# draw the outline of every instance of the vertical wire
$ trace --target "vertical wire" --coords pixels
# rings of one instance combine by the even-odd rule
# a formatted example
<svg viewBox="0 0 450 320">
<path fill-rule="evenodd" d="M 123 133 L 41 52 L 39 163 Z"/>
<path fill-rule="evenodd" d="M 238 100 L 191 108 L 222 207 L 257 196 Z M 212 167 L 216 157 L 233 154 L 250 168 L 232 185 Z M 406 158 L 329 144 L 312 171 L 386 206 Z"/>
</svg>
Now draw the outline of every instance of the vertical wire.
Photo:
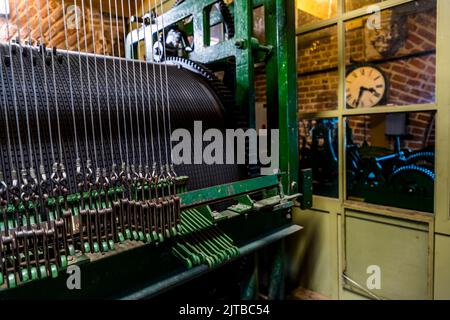
<svg viewBox="0 0 450 320">
<path fill-rule="evenodd" d="M 136 111 L 137 129 L 138 142 L 139 158 L 139 170 L 143 169 L 142 168 L 142 152 L 141 137 L 140 128 L 139 113 L 139 109 L 137 96 L 136 75 L 136 71 L 134 74 L 134 95 Z M 137 44 L 137 58 L 139 66 L 139 73 L 141 81 L 141 103 L 144 104 L 144 92 L 142 86 L 142 62 L 138 60 L 140 59 L 139 36 L 139 22 L 137 22 L 137 18 L 139 13 L 137 10 L 137 0 L 134 0 L 134 10 L 136 10 L 136 22 L 138 25 L 136 31 L 138 35 Z M 133 31 L 130 27 L 131 33 L 131 37 L 133 37 Z M 131 42 L 133 42 L 133 38 L 131 38 Z M 131 27 L 131 22 L 130 25 Z M 145 120 L 145 115 L 144 118 Z"/>
<path fill-rule="evenodd" d="M 124 159 L 122 149 L 122 139 L 121 130 L 119 104 L 120 103 L 116 102 L 116 106 L 117 126 L 119 130 L 119 135 L 118 133 L 120 149 L 119 147 L 121 161 L 121 165 L 124 166 Z M 120 49 L 121 45 L 120 40 L 119 21 L 117 5 L 117 0 L 115 0 L 115 12 L 116 30 L 118 46 L 118 57 L 121 57 L 121 51 Z M 122 63 L 119 59 L 119 69 L 120 83 L 121 95 L 122 109 L 124 109 L 124 97 L 122 73 Z M 126 126 L 125 129 L 125 149 L 127 155 L 128 153 L 128 143 L 126 135 Z M 116 74 L 115 64 L 114 62 L 114 71 L 115 83 L 116 99 L 117 97 Z"/>
<path fill-rule="evenodd" d="M 90 160 L 90 155 L 88 139 L 88 128 L 86 112 L 86 105 L 84 89 L 84 85 L 82 68 L 81 49 L 80 44 L 79 27 L 78 23 L 79 23 L 78 11 L 77 0 L 74 0 L 76 25 L 77 25 L 76 32 L 78 59 L 81 94 L 83 122 L 84 126 L 84 130 L 86 159 L 86 163 L 90 164 L 91 158 Z M 84 13 L 82 16 L 83 22 L 84 20 Z M 82 3 L 83 9 L 84 11 L 84 5 Z M 87 55 L 85 59 L 88 59 Z M 83 0 L 79 0 L 82 2 Z"/>
<path fill-rule="evenodd" d="M 80 159 L 79 147 L 78 142 L 78 133 L 76 121 L 76 115 L 75 110 L 74 99 L 72 79 L 71 66 L 69 54 L 69 48 L 67 30 L 66 16 L 65 5 L 65 1 L 63 0 L 62 1 L 63 16 L 64 24 L 65 42 L 66 46 L 67 62 L 68 67 L 69 85 L 71 105 L 71 109 L 72 117 L 74 132 L 74 139 L 76 158 L 78 162 Z M 77 19 L 75 23 L 78 23 Z"/>
<path fill-rule="evenodd" d="M 107 66 L 105 42 L 105 37 L 103 25 L 103 14 L 102 16 L 102 28 L 103 38 L 104 56 L 105 76 L 107 97 L 108 117 L 109 128 L 110 142 L 110 147 L 113 175 L 116 166 L 115 159 L 114 143 L 113 140 L 112 125 L 111 109 L 110 105 L 109 88 L 109 80 L 107 70 Z M 111 54 L 113 58 L 112 61 L 113 65 L 114 87 L 116 107 L 118 102 L 116 81 L 115 68 L 116 61 L 115 56 L 114 44 L 113 33 L 112 21 L 111 4 L 111 0 L 108 0 L 109 13 L 111 40 Z M 118 148 L 121 148 L 120 143 Z"/>
<path fill-rule="evenodd" d="M 42 142 L 41 133 L 40 122 L 39 111 L 39 107 L 37 96 L 37 89 L 36 85 L 35 72 L 33 54 L 31 43 L 32 39 L 30 27 L 30 22 L 29 24 L 28 22 L 28 26 L 30 34 L 30 60 L 32 72 L 32 84 L 34 96 L 35 115 L 36 121 L 37 139 L 38 143 L 39 155 L 39 161 L 41 167 L 44 163 L 43 156 Z M 26 14 L 29 16 L 29 13 Z M 28 0 L 27 0 L 27 4 L 28 4 Z M 27 10 L 28 12 L 28 8 L 27 6 Z M 29 22 L 29 18 L 28 21 Z"/>
<path fill-rule="evenodd" d="M 13 55 L 9 30 L 9 16 L 7 19 L 7 37 L 9 41 L 10 67 L 12 79 L 13 91 L 13 99 L 14 109 L 16 117 L 16 126 L 18 125 L 17 110 L 17 94 L 16 90 L 14 69 L 13 67 L 14 63 L 12 57 Z M 17 197 L 20 197 L 20 189 L 18 177 L 18 174 L 15 168 L 19 167 L 17 156 L 16 146 L 14 144 L 14 153 L 15 163 L 12 168 L 11 171 L 12 182 L 11 187 L 11 193 L 15 201 Z M 19 216 L 19 211 L 15 209 L 15 223 L 17 228 L 19 229 L 21 228 L 21 224 Z M 20 153 L 22 159 L 23 159 L 23 149 L 21 144 L 20 133 L 20 127 L 17 133 L 18 134 Z M 20 44 L 20 31 L 18 32 L 19 36 L 17 39 Z M 24 171 L 24 165 L 22 160 L 22 171 Z M 20 51 L 19 54 L 23 54 Z"/>
<path fill-rule="evenodd" d="M 156 117 L 157 130 L 158 140 L 158 150 L 160 166 L 162 166 L 162 156 L 160 130 L 160 122 L 159 111 L 158 94 L 156 76 L 155 64 L 153 64 L 153 75 L 154 79 L 155 95 L 155 99 L 156 109 L 155 107 Z M 158 41 L 159 33 L 159 25 L 158 20 L 159 19 L 155 18 L 156 23 L 157 37 L 156 41 Z M 157 12 L 157 4 L 156 0 L 154 0 L 154 4 L 155 12 Z M 159 66 L 160 76 L 162 71 L 161 66 L 159 63 Z M 163 104 L 162 99 L 161 100 L 161 104 Z"/>
<path fill-rule="evenodd" d="M 35 170 L 36 166 L 34 154 L 35 150 L 34 151 L 31 130 L 31 124 L 29 121 L 27 115 L 27 124 L 29 147 L 30 159 L 30 176 L 34 185 L 31 190 L 31 193 L 35 196 L 39 196 L 42 202 L 42 197 L 41 190 L 37 189 L 38 185 L 38 178 Z M 30 23 L 29 6 L 29 2 L 30 1 L 26 0 L 25 4 L 26 6 L 27 30 L 29 38 L 29 53 L 30 57 L 32 84 L 34 97 L 34 101 L 35 111 L 38 108 L 37 103 L 37 94 L 35 76 L 34 64 L 34 60 L 32 46 L 32 35 Z M 42 157 L 42 153 L 40 132 L 40 128 L 38 112 L 36 112 L 36 119 L 37 137 L 39 149 L 39 161 L 41 165 L 43 162 Z M 35 208 L 34 212 L 35 222 L 38 226 L 41 219 L 40 213 L 37 208 Z M 30 109 L 32 103 L 30 100 Z M 28 107 L 26 111 L 28 114 Z M 38 194 L 33 194 L 36 192 Z M 25 81 L 25 78 L 22 79 Z"/>
<path fill-rule="evenodd" d="M 13 93 L 14 108 L 15 114 L 15 119 L 17 132 L 17 136 L 19 147 L 20 162 L 21 162 L 20 166 L 22 170 L 25 170 L 24 156 L 22 143 L 22 139 L 20 129 L 20 125 L 19 116 L 17 92 L 16 82 L 16 78 L 13 65 L 14 65 L 12 57 L 13 53 L 12 54 L 11 41 L 9 46 L 10 54 L 10 68 L 12 77 Z M 20 44 L 20 22 L 16 21 L 18 33 L 17 41 L 20 48 L 19 56 L 22 60 L 22 48 Z M 17 0 L 14 0 L 14 4 L 16 13 L 16 20 L 18 15 L 17 6 Z M 9 25 L 8 27 L 8 39 L 9 37 Z"/>
<path fill-rule="evenodd" d="M 137 110 L 137 104 L 136 83 L 136 72 L 135 59 L 134 55 L 132 25 L 130 17 L 129 19 L 129 24 L 131 39 L 132 56 L 131 57 L 132 61 L 133 75 L 134 90 L 135 90 L 134 94 L 135 98 L 135 106 Z M 131 165 L 136 166 L 135 151 L 134 131 L 133 118 L 133 114 L 131 108 L 131 102 L 129 105 L 130 122 L 130 126 L 132 142 L 132 158 L 133 164 Z M 131 15 L 131 11 L 130 0 L 128 0 L 128 12 L 129 16 Z M 138 135 L 138 139 L 140 140 L 139 133 Z M 129 79 L 129 76 L 126 78 Z M 129 75 L 128 71 L 127 74 Z M 128 84 L 129 86 L 129 81 Z M 139 132 L 139 127 L 138 130 Z"/>
<path fill-rule="evenodd" d="M 167 131 L 168 136 L 169 156 L 166 149 L 166 159 L 168 165 L 169 163 L 169 158 L 170 160 L 170 165 L 173 165 L 172 152 L 172 143 L 171 139 L 172 129 L 171 119 L 170 100 L 168 81 L 168 68 L 166 59 L 163 60 L 163 61 L 165 72 L 166 97 L 166 104 L 168 119 L 167 124 L 168 122 L 168 133 Z M 164 13 L 163 2 L 164 1 L 160 0 L 160 5 L 162 13 L 161 18 L 161 22 L 163 26 L 163 45 L 164 51 L 166 54 L 166 37 L 165 32 Z M 166 143 L 167 145 L 167 141 L 166 139 Z"/>
<path fill-rule="evenodd" d="M 95 39 L 95 31 L 94 26 L 93 11 L 92 0 L 90 0 L 90 5 L 91 27 L 92 39 L 94 55 L 94 61 L 95 79 L 96 83 L 97 101 L 98 117 L 99 115 L 100 138 L 102 161 L 102 167 L 104 170 L 106 166 L 105 163 L 105 150 L 104 146 L 103 127 L 103 122 L 101 118 L 101 109 L 100 98 L 99 83 L 98 74 L 97 53 Z M 92 114 L 92 130 L 95 130 L 94 122 L 94 118 Z M 102 6 L 102 0 L 100 0 L 100 11 Z M 100 14 L 102 15 L 102 10 Z M 103 17 L 102 20 L 103 22 Z M 102 27 L 103 29 L 103 24 Z"/>
<path fill-rule="evenodd" d="M 166 126 L 166 113 L 165 106 L 167 102 L 164 98 L 165 92 L 163 84 L 164 80 L 163 73 L 163 67 L 164 61 L 167 57 L 165 37 L 165 26 L 163 21 L 164 12 L 161 0 L 160 2 L 160 8 L 162 31 L 162 45 L 164 57 L 163 55 L 162 60 L 159 61 L 160 71 L 160 85 L 162 106 L 163 124 L 164 145 L 165 149 L 165 164 L 168 164 L 168 146 Z"/>
<path fill-rule="evenodd" d="M 11 166 L 10 177 L 12 182 L 15 178 L 13 156 L 12 157 L 11 141 L 9 124 L 8 113 L 8 105 L 6 97 L 6 88 L 5 81 L 3 73 L 3 61 L 4 61 L 2 56 L 3 48 L 0 48 L 0 70 L 1 82 L 3 97 L 5 122 L 7 141 L 7 152 L 8 156 Z M 2 175 L 1 180 L 3 192 L 7 193 L 5 199 L 7 202 L 4 208 L 8 208 L 8 202 L 9 204 L 11 199 L 10 197 L 9 186 L 7 186 L 5 181 L 6 177 L 6 166 L 4 166 L 4 162 L 2 159 Z M 4 230 L 5 236 L 9 236 L 9 224 L 8 217 L 5 213 L 5 210 L 3 219 L 4 223 Z M 8 33 L 8 41 L 9 39 L 9 26 L 7 27 Z"/>
<path fill-rule="evenodd" d="M 122 105 L 123 109 L 123 116 L 125 132 L 124 135 L 125 135 L 127 151 L 126 150 L 127 161 L 127 165 L 129 168 L 130 164 L 128 145 L 128 140 L 127 123 L 125 107 L 125 104 Z M 125 18 L 124 11 L 123 0 L 121 0 L 122 18 L 122 26 L 123 30 L 124 40 L 125 42 L 126 37 Z M 127 94 L 128 100 L 128 106 L 132 105 L 131 104 L 130 95 L 130 87 L 129 78 L 127 75 L 127 87 L 128 95 Z M 134 145 L 133 130 L 131 130 L 131 141 L 133 156 L 133 164 L 134 162 Z M 126 75 L 130 74 L 129 73 L 129 63 L 128 59 L 126 59 L 125 66 L 126 71 Z M 121 74 L 121 80 L 122 78 L 122 72 Z"/>
<path fill-rule="evenodd" d="M 6 132 L 7 142 L 7 149 L 9 161 L 12 167 L 11 169 L 14 170 L 14 165 L 12 151 L 12 146 L 11 142 L 10 129 L 8 113 L 8 103 L 6 97 L 6 85 L 4 77 L 3 68 L 3 56 L 2 58 L 3 47 L 1 51 L 0 49 L 0 72 L 2 88 L 4 108 L 3 107 L 4 112 Z M 7 17 L 7 29 L 8 41 L 9 39 L 9 24 L 8 20 L 9 18 Z M 11 181 L 14 178 L 11 171 L 10 173 L 11 177 Z"/>
<path fill-rule="evenodd" d="M 50 161 L 50 156 L 53 164 L 56 162 L 55 152 L 54 151 L 53 130 L 51 120 L 50 108 L 49 89 L 49 84 L 47 78 L 47 68 L 46 63 L 47 51 L 45 43 L 45 39 L 43 33 L 43 19 L 41 13 L 42 9 L 40 0 L 37 0 L 38 21 L 39 37 L 39 44 L 41 59 L 44 84 L 45 101 L 45 105 L 47 112 L 46 116 L 48 124 L 48 130 L 51 156 L 48 155 L 48 149 L 46 144 L 45 151 L 47 155 L 47 160 Z M 48 181 L 46 170 L 48 169 L 42 161 L 39 168 L 40 174 L 40 180 L 41 178 L 40 190 L 41 194 L 46 194 L 52 191 L 50 190 L 46 190 Z M 45 218 L 48 224 L 50 221 L 50 217 L 48 211 L 44 210 L 45 214 Z M 43 200 L 42 207 L 46 206 L 45 205 L 45 200 Z M 36 112 L 38 112 L 37 107 L 36 108 Z"/>
<path fill-rule="evenodd" d="M 160 2 L 160 7 L 162 30 L 162 43 L 163 53 L 162 60 L 159 61 L 160 69 L 160 79 L 161 99 L 162 103 L 163 125 L 163 129 L 165 152 L 165 165 L 166 173 L 167 175 L 163 178 L 170 178 L 170 172 L 168 156 L 168 144 L 166 126 L 166 112 L 165 108 L 164 103 L 167 105 L 168 100 L 164 101 L 164 94 L 162 65 L 163 63 L 165 66 L 166 78 L 167 80 L 167 65 L 165 61 L 167 57 L 166 42 L 164 19 L 164 12 L 162 0 Z M 161 175 L 164 175 L 164 168 L 165 167 L 161 166 Z M 162 193 L 163 198 L 165 192 L 163 187 Z M 168 192 L 170 195 L 170 186 Z"/>
<path fill-rule="evenodd" d="M 27 99 L 27 91 L 25 87 L 25 74 L 24 69 L 23 58 L 21 58 L 22 78 L 23 83 L 22 88 L 24 96 L 25 104 L 25 112 L 28 141 L 29 155 L 30 173 L 34 172 L 34 154 L 32 136 L 31 131 L 31 127 L 29 119 L 29 111 Z M 27 25 L 27 29 L 29 41 L 29 52 L 31 61 L 32 73 L 34 75 L 33 57 L 32 46 L 30 23 L 29 13 L 28 0 L 25 0 L 26 12 Z M 30 103 L 31 105 L 31 100 Z"/>
<path fill-rule="evenodd" d="M 8 105 L 6 99 L 6 92 L 4 79 L 3 72 L 3 53 L 2 55 L 3 48 L 1 48 L 0 51 L 0 78 L 2 90 L 2 94 L 3 100 L 2 98 L 5 120 L 6 136 L 7 149 L 8 157 L 11 164 L 13 164 L 12 160 L 11 147 L 11 142 L 9 130 L 8 111 Z M 5 168 L 2 167 L 2 172 L 3 176 L 1 180 L 4 180 L 6 177 L 6 172 Z"/>
<path fill-rule="evenodd" d="M 47 80 L 47 76 L 46 59 L 47 51 L 45 45 L 45 40 L 43 34 L 43 23 L 41 13 L 41 4 L 40 0 L 37 0 L 38 4 L 38 17 L 39 25 L 40 39 L 40 43 L 42 50 L 41 54 L 42 56 L 42 61 L 44 77 L 44 89 L 46 102 L 47 118 L 49 130 L 49 137 L 52 162 L 56 164 L 56 159 L 54 149 L 54 145 L 53 130 L 51 120 L 50 106 L 49 89 L 49 84 Z"/>
<path fill-rule="evenodd" d="M 153 125 L 152 112 L 153 114 L 152 108 L 150 91 L 150 87 L 151 86 L 147 85 L 147 88 L 149 100 L 149 111 L 150 133 L 151 142 L 152 154 L 152 165 L 156 164 L 155 163 L 154 137 L 153 132 Z M 153 59 L 153 23 L 150 19 L 150 30 L 151 30 L 150 37 L 150 49 L 151 47 L 150 53 L 151 51 L 150 61 L 152 62 L 153 72 L 153 77 L 155 74 L 155 65 Z M 151 20 L 152 19 L 151 14 L 151 0 L 148 0 L 148 5 L 150 17 Z M 147 81 L 149 85 L 150 83 L 149 78 L 148 61 L 146 65 L 147 67 Z M 145 36 L 147 34 L 144 28 Z M 153 86 L 155 87 L 155 82 L 153 82 Z M 147 41 L 146 43 L 146 48 L 147 46 Z M 156 94 L 155 96 L 155 101 L 156 99 Z M 145 41 L 147 40 L 146 38 Z"/>
<path fill-rule="evenodd" d="M 53 77 L 53 81 L 55 104 L 55 110 L 57 125 L 58 138 L 59 158 L 61 164 L 63 160 L 63 151 L 61 131 L 59 110 L 58 97 L 56 84 L 55 67 L 55 61 L 54 52 L 52 49 L 51 51 L 52 73 Z M 53 39 L 52 40 L 51 20 L 49 4 L 49 0 L 46 0 L 47 16 L 49 31 L 49 41 L 52 45 Z"/>
<path fill-rule="evenodd" d="M 90 76 L 89 60 L 89 56 L 87 40 L 87 35 L 85 17 L 85 12 L 84 0 L 81 0 L 82 4 L 83 27 L 84 31 L 84 37 L 86 56 L 86 68 L 88 84 L 89 101 L 90 111 L 91 122 L 92 134 L 92 140 L 94 151 L 94 159 L 95 167 L 98 168 L 97 149 L 97 145 L 94 124 L 93 117 L 92 94 Z M 87 143 L 86 147 L 89 148 L 89 146 Z"/>
<path fill-rule="evenodd" d="M 149 149 L 147 132 L 148 128 L 147 126 L 146 109 L 147 105 L 144 103 L 144 97 L 143 101 L 142 105 L 144 125 L 145 149 L 146 167 L 149 168 Z M 147 56 L 145 56 L 146 82 L 148 101 L 148 113 L 150 114 L 149 118 L 151 122 L 151 100 L 149 86 L 149 72 L 148 65 Z M 144 19 L 142 28 L 144 33 L 144 39 L 145 47 L 146 49 L 148 44 L 147 40 L 147 36 L 145 20 Z M 141 0 L 142 14 L 143 18 L 145 14 L 144 0 Z M 153 143 L 151 128 L 152 125 L 150 121 L 149 125 L 150 127 L 150 138 L 152 139 L 151 143 Z M 147 54 L 147 49 L 146 52 Z M 142 84 L 142 79 L 141 82 Z"/>
</svg>

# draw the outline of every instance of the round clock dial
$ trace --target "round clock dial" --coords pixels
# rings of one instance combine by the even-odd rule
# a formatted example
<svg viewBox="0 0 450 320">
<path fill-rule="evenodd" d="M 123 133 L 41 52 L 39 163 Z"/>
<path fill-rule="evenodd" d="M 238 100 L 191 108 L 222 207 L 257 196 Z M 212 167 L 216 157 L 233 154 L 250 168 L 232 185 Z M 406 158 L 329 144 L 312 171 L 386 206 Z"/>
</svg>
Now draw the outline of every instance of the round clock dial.
<svg viewBox="0 0 450 320">
<path fill-rule="evenodd" d="M 386 78 L 380 70 L 374 67 L 368 66 L 363 66 L 355 69 L 349 73 L 346 79 L 346 99 L 348 107 L 353 108 L 369 108 L 378 105 L 384 97 L 386 93 Z"/>
</svg>

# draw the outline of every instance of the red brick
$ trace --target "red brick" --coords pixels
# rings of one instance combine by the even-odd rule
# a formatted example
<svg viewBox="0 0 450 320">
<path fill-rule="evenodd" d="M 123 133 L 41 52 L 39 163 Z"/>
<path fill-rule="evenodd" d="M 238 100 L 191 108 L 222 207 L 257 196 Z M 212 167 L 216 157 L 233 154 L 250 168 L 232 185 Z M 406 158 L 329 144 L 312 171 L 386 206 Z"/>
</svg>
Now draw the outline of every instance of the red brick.
<svg viewBox="0 0 450 320">
<path fill-rule="evenodd" d="M 410 60 L 409 64 L 419 69 L 423 69 L 428 65 L 420 59 L 413 59 L 411 60 Z"/>
<path fill-rule="evenodd" d="M 407 80 L 407 78 L 403 76 L 398 74 L 394 74 L 392 77 L 392 80 L 397 81 L 401 83 L 405 83 Z"/>
<path fill-rule="evenodd" d="M 434 42 L 436 38 L 436 36 L 435 34 L 428 31 L 423 28 L 419 28 L 417 33 L 426 39 L 432 41 L 430 42 Z"/>
</svg>

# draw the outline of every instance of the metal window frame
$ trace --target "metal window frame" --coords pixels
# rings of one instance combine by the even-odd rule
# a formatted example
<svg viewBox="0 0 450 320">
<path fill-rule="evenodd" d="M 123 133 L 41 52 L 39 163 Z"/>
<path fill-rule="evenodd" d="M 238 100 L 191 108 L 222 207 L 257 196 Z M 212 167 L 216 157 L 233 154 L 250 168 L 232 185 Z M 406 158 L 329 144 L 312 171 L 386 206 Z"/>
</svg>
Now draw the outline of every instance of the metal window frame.
<svg viewBox="0 0 450 320">
<path fill-rule="evenodd" d="M 428 295 L 431 300 L 434 294 L 434 237 L 435 233 L 450 235 L 450 186 L 449 182 L 450 154 L 450 148 L 447 143 L 450 136 L 450 88 L 450 73 L 447 69 L 450 64 L 450 14 L 450 1 L 444 0 L 437 0 L 436 61 L 436 101 L 431 104 L 420 104 L 397 106 L 383 106 L 370 109 L 346 109 L 345 92 L 345 77 L 346 73 L 345 54 L 345 22 L 368 15 L 367 6 L 353 11 L 345 12 L 345 0 L 338 0 L 337 15 L 333 18 L 297 28 L 297 42 L 299 36 L 333 26 L 337 26 L 338 60 L 338 75 L 339 79 L 338 92 L 338 104 L 335 110 L 315 112 L 299 112 L 299 119 L 313 119 L 338 118 L 339 154 L 339 199 L 315 197 L 314 206 L 318 210 L 322 210 L 316 205 L 327 207 L 338 201 L 341 210 L 337 214 L 340 219 L 338 234 L 339 252 L 339 295 L 344 288 L 353 292 L 359 293 L 347 284 L 340 276 L 347 268 L 345 238 L 345 225 L 346 211 L 350 209 L 370 213 L 381 216 L 420 222 L 427 224 L 429 237 L 428 246 L 429 251 L 428 260 Z M 376 205 L 355 202 L 347 200 L 346 183 L 345 121 L 346 116 L 356 116 L 402 112 L 428 112 L 433 111 L 437 113 L 436 128 L 436 167 L 435 200 L 434 214 L 425 213 Z M 413 2 L 414 0 L 388 0 L 376 4 L 382 10 Z M 316 202 L 316 198 L 322 200 Z"/>
<path fill-rule="evenodd" d="M 338 60 L 338 104 L 335 110 L 312 112 L 299 112 L 299 118 L 303 120 L 334 118 L 338 118 L 339 144 L 339 167 L 341 174 L 341 180 L 339 184 L 339 199 L 344 205 L 347 201 L 346 186 L 345 167 L 345 140 L 344 133 L 345 123 L 345 118 L 349 116 L 360 116 L 378 114 L 394 113 L 417 112 L 436 112 L 439 110 L 438 105 L 442 105 L 438 87 L 439 79 L 443 77 L 442 72 L 438 65 L 442 65 L 439 59 L 444 55 L 438 55 L 436 63 L 437 70 L 436 79 L 436 99 L 435 103 L 427 104 L 423 104 L 384 106 L 368 109 L 346 109 L 345 92 L 345 77 L 346 73 L 345 54 L 345 22 L 362 17 L 367 15 L 367 6 L 353 11 L 345 12 L 345 0 L 339 0 L 338 4 L 337 17 L 301 27 L 297 29 L 297 38 L 302 35 L 323 29 L 328 27 L 337 26 Z M 404 4 L 413 2 L 416 0 L 390 0 L 375 4 L 382 10 L 392 8 Z M 437 0 L 438 7 L 443 1 Z M 443 20 L 438 17 L 438 24 Z M 439 35 L 437 35 L 437 42 L 439 42 Z M 387 209 L 385 214 L 390 214 Z M 450 216 L 448 216 L 449 220 L 450 225 Z M 435 205 L 435 212 L 437 211 Z M 447 100 L 450 100 L 450 96 Z M 442 28 L 437 29 L 442 30 Z"/>
</svg>

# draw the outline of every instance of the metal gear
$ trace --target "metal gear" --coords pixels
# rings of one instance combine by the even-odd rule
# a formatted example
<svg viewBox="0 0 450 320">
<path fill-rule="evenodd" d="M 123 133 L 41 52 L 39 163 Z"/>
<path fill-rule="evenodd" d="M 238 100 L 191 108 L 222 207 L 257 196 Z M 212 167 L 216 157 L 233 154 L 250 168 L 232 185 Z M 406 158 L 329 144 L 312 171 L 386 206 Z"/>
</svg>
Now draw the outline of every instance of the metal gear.
<svg viewBox="0 0 450 320">
<path fill-rule="evenodd" d="M 206 79 L 220 99 L 224 106 L 231 106 L 235 104 L 234 97 L 229 89 L 216 77 L 212 71 L 205 66 L 201 64 L 188 59 L 183 58 L 179 57 L 167 57 L 166 62 L 172 64 L 177 65 L 182 68 L 184 68 L 199 75 L 205 79 Z"/>
</svg>

